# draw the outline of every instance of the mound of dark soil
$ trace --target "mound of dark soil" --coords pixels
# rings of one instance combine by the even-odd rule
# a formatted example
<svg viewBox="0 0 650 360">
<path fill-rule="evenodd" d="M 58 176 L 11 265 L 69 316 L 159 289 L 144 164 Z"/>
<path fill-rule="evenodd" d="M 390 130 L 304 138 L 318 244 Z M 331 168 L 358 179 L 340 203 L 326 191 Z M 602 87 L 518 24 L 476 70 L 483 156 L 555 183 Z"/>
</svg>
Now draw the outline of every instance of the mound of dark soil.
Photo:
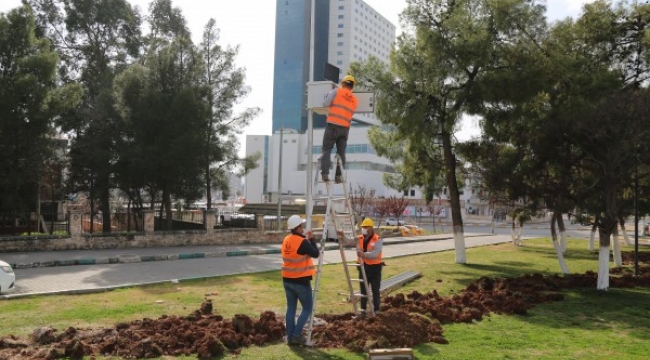
<svg viewBox="0 0 650 360">
<path fill-rule="evenodd" d="M 596 286 L 597 274 L 592 272 L 583 274 L 560 276 L 527 275 L 514 278 L 481 278 L 467 286 L 464 290 L 451 296 L 441 296 L 434 290 L 424 294 L 417 292 L 387 296 L 382 299 L 381 311 L 375 316 L 356 317 L 351 313 L 339 315 L 317 315 L 327 324 L 314 327 L 312 339 L 314 346 L 328 348 L 345 347 L 354 351 L 366 351 L 373 348 L 408 347 L 427 342 L 444 343 L 442 324 L 479 321 L 491 313 L 506 314 L 524 314 L 536 304 L 563 300 L 560 289 Z M 69 328 L 62 332 L 52 328 L 38 328 L 28 340 L 11 336 L 0 338 L 0 360 L 53 359 L 65 358 L 80 359 L 84 356 L 99 355 L 119 356 L 125 358 L 152 358 L 167 355 L 197 355 L 201 358 L 209 358 L 227 353 L 238 353 L 243 347 L 281 342 L 285 331 L 283 316 L 264 311 L 257 320 L 241 314 L 229 319 L 213 314 L 211 300 L 206 300 L 199 309 L 187 316 L 163 316 L 158 319 L 145 319 L 116 325 L 106 329 L 85 329 Z M 650 266 L 640 266 L 640 277 L 634 277 L 629 274 L 610 278 L 610 287 L 650 287 Z"/>
</svg>

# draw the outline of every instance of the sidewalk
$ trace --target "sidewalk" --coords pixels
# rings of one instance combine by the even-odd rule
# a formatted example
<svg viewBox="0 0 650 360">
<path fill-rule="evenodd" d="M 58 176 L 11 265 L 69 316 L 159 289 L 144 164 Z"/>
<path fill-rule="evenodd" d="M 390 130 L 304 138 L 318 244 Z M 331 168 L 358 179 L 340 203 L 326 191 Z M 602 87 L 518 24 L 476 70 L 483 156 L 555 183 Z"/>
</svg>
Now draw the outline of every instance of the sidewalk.
<svg viewBox="0 0 650 360">
<path fill-rule="evenodd" d="M 11 253 L 0 253 L 0 259 L 8 263 L 15 269 L 24 269 L 63 266 L 88 265 L 116 264 L 150 262 L 227 257 L 254 255 L 275 254 L 280 254 L 281 244 L 248 244 L 244 245 L 223 245 L 149 248 L 113 249 L 54 251 Z M 427 235 L 407 237 L 384 238 L 384 246 L 417 242 L 453 239 L 453 234 L 437 234 L 435 235 Z M 326 244 L 326 250 L 338 250 L 338 244 L 330 242 Z M 465 234 L 466 237 L 486 236 L 479 234 Z"/>
</svg>

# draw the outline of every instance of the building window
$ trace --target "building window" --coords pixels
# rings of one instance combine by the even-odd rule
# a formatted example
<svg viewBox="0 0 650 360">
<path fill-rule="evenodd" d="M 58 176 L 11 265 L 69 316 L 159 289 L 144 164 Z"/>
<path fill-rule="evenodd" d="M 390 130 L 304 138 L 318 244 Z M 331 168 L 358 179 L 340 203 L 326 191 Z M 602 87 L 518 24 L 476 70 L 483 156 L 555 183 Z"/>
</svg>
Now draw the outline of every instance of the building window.
<svg viewBox="0 0 650 360">
<path fill-rule="evenodd" d="M 344 42 L 337 42 L 337 46 L 343 46 L 344 44 Z"/>
<path fill-rule="evenodd" d="M 338 28 L 344 28 L 344 24 L 338 24 Z"/>
<path fill-rule="evenodd" d="M 338 33 L 337 36 L 338 37 L 340 38 L 343 37 L 344 34 L 342 33 Z"/>
<path fill-rule="evenodd" d="M 405 196 L 408 196 L 408 190 L 404 190 L 403 194 L 404 193 L 403 195 Z"/>
<path fill-rule="evenodd" d="M 345 7 L 343 6 L 339 6 L 338 9 L 340 10 L 344 10 Z"/>
<path fill-rule="evenodd" d="M 344 53 L 340 51 L 338 52 L 337 53 L 338 56 L 342 56 L 343 54 Z"/>
<path fill-rule="evenodd" d="M 415 195 L 415 190 L 410 190 L 410 196 L 414 197 Z"/>
<path fill-rule="evenodd" d="M 340 60 L 338 60 L 337 63 L 337 65 L 341 65 L 344 63 Z"/>
</svg>

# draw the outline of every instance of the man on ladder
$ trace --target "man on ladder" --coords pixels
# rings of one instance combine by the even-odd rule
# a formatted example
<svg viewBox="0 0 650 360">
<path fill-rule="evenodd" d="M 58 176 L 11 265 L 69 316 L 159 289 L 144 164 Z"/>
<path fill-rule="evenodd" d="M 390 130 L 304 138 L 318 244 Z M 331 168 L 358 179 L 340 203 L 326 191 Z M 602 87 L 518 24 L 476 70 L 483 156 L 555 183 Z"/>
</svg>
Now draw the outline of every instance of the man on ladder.
<svg viewBox="0 0 650 360">
<path fill-rule="evenodd" d="M 374 313 L 378 312 L 380 308 L 380 299 L 381 273 L 383 264 L 382 259 L 382 240 L 374 231 L 374 221 L 370 218 L 365 218 L 361 224 L 362 230 L 362 234 L 356 239 L 350 239 L 346 238 L 344 232 L 340 230 L 338 232 L 339 241 L 343 241 L 348 245 L 357 245 L 354 241 L 358 242 L 357 251 L 357 262 L 363 265 L 365 272 L 367 282 L 371 288 Z M 364 282 L 360 282 L 360 288 L 362 296 L 360 301 L 361 305 L 361 314 L 365 314 L 367 303 L 367 290 Z M 359 271 L 361 279 L 361 265 Z"/>
<path fill-rule="evenodd" d="M 348 75 L 344 77 L 341 83 L 341 88 L 334 88 L 326 97 L 322 105 L 329 108 L 323 137 L 321 167 L 322 180 L 329 183 L 329 173 L 331 162 L 330 154 L 335 144 L 337 148 L 337 153 L 341 159 L 343 167 L 345 164 L 345 154 L 349 132 L 350 125 L 355 111 L 360 100 L 351 92 L 356 82 L 353 76 Z M 339 184 L 343 182 L 341 169 L 337 166 L 335 174 L 335 182 Z"/>
</svg>

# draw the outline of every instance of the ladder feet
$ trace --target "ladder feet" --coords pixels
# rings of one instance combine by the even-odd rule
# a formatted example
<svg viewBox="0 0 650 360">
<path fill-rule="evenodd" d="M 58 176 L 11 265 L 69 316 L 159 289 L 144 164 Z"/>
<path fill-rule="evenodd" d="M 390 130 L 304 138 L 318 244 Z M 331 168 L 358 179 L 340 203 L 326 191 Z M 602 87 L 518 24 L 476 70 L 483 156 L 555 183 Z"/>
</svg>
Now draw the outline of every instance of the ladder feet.
<svg viewBox="0 0 650 360">
<path fill-rule="evenodd" d="M 340 184 L 343 183 L 343 179 L 342 175 L 336 175 L 335 178 L 335 182 L 336 184 Z"/>
</svg>

